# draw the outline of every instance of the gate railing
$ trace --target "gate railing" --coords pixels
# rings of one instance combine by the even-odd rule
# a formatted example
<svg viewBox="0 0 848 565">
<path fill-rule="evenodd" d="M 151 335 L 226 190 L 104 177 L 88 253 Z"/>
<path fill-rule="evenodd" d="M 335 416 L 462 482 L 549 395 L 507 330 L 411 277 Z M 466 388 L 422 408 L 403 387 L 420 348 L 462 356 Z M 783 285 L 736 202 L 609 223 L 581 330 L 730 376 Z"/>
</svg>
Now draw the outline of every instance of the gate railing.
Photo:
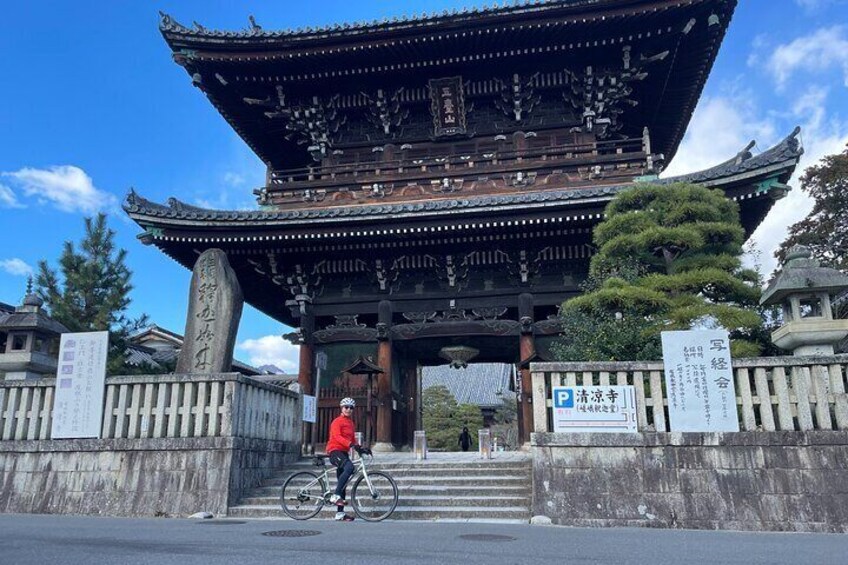
<svg viewBox="0 0 848 565">
<path fill-rule="evenodd" d="M 299 442 L 301 430 L 301 408 L 298 394 L 276 386 L 256 381 L 238 374 L 219 374 L 215 375 L 162 375 L 107 377 L 101 434 L 101 439 L 137 438 L 236 437 Z M 54 399 L 55 379 L 0 382 L 0 440 L 50 440 Z"/>
<path fill-rule="evenodd" d="M 742 431 L 848 430 L 848 395 L 846 391 L 848 354 L 817 357 L 778 357 L 737 359 L 732 362 L 740 427 Z M 534 412 L 534 432 L 552 432 L 551 386 L 631 385 L 635 388 L 638 430 L 643 431 L 669 432 L 663 362 L 574 362 L 570 363 L 534 363 L 530 364 Z"/>
</svg>

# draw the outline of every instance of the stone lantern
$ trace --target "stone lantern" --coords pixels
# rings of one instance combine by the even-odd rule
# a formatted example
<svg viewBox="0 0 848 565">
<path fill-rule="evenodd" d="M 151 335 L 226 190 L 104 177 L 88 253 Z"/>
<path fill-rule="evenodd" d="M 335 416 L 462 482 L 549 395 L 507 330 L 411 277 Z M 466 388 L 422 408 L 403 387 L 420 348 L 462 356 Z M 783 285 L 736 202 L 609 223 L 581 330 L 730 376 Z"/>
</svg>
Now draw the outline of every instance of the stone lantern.
<svg viewBox="0 0 848 565">
<path fill-rule="evenodd" d="M 43 301 L 31 291 L 31 280 L 23 303 L 12 312 L 0 317 L 0 374 L 5 373 L 5 380 L 20 380 L 30 378 L 38 378 L 46 374 L 55 376 L 58 364 L 58 360 L 54 352 L 58 349 L 55 345 L 57 338 L 68 330 L 65 326 L 53 320 L 43 312 L 41 308 Z"/>
<path fill-rule="evenodd" d="M 848 320 L 833 319 L 832 298 L 848 287 L 848 276 L 835 269 L 820 266 L 819 261 L 812 258 L 809 249 L 803 246 L 794 246 L 788 252 L 784 266 L 762 295 L 761 304 L 766 306 L 781 305 L 783 310 L 784 324 L 771 335 L 773 343 L 783 349 L 791 350 L 795 356 L 814 355 L 833 355 L 834 345 L 848 336 Z"/>
</svg>

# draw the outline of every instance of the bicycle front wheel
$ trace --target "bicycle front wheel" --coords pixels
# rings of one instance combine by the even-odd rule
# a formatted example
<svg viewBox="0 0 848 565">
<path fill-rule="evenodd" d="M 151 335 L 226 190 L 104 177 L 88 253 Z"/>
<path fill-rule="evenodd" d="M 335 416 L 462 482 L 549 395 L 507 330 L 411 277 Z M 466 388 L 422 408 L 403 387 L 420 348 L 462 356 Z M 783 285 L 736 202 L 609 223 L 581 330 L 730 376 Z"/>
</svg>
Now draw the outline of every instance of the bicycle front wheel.
<svg viewBox="0 0 848 565">
<path fill-rule="evenodd" d="M 318 514 L 323 506 L 324 502 L 322 489 L 317 475 L 311 472 L 301 471 L 288 478 L 282 487 L 281 498 L 281 505 L 285 514 L 296 520 L 306 520 Z"/>
<path fill-rule="evenodd" d="M 368 473 L 368 482 L 364 476 L 359 477 L 352 489 L 352 502 L 355 513 L 364 520 L 375 522 L 385 519 L 395 510 L 398 502 L 398 489 L 393 479 L 386 473 L 375 471 Z"/>
</svg>

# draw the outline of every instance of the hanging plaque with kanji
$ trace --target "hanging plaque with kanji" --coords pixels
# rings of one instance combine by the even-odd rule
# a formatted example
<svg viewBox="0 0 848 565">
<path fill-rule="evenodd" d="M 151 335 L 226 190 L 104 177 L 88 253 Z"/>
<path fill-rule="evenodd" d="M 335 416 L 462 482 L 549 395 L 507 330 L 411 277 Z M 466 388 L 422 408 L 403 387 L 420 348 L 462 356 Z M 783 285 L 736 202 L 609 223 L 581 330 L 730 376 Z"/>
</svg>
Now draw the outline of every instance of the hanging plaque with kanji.
<svg viewBox="0 0 848 565">
<path fill-rule="evenodd" d="M 434 134 L 437 138 L 467 133 L 467 128 L 462 78 L 458 76 L 429 80 L 431 103 L 431 110 L 434 122 Z"/>
</svg>

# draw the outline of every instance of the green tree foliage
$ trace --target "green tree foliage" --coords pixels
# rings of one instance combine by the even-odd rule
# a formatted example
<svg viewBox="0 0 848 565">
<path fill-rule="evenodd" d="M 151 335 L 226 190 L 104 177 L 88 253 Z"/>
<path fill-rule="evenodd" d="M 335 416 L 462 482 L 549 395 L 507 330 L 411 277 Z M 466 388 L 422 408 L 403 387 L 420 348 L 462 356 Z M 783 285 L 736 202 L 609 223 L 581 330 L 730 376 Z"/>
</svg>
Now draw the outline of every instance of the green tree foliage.
<svg viewBox="0 0 848 565">
<path fill-rule="evenodd" d="M 789 249 L 795 245 L 805 245 L 811 250 L 813 257 L 819 259 L 823 264 L 848 272 L 848 145 L 843 152 L 825 157 L 816 165 L 807 168 L 800 180 L 802 190 L 811 196 L 815 202 L 813 208 L 806 218 L 792 225 L 789 229 L 789 235 L 776 252 L 776 256 L 782 264 Z"/>
<path fill-rule="evenodd" d="M 480 407 L 468 404 L 459 405 L 449 390 L 443 384 L 426 388 L 422 394 L 423 416 L 423 423 L 427 436 L 427 443 L 430 448 L 451 451 L 459 451 L 458 439 L 463 427 L 467 426 L 472 436 L 473 444 L 472 448 L 476 450 L 476 431 L 484 426 Z"/>
<path fill-rule="evenodd" d="M 127 340 L 130 333 L 146 325 L 147 321 L 145 316 L 133 321 L 125 315 L 130 302 L 129 294 L 133 287 L 130 282 L 132 272 L 125 266 L 126 250 L 116 248 L 114 242 L 115 232 L 107 227 L 105 214 L 100 213 L 95 218 L 85 218 L 85 235 L 77 250 L 73 242 L 66 240 L 59 261 L 59 272 L 55 271 L 43 260 L 39 262 L 39 271 L 36 281 L 38 293 L 52 317 L 63 324 L 72 332 L 110 331 L 110 349 L 107 370 L 109 374 L 138 371 L 134 368 L 125 366 L 124 362 Z"/>
<path fill-rule="evenodd" d="M 586 293 L 564 303 L 561 313 L 568 341 L 559 346 L 558 354 L 569 360 L 634 360 L 655 359 L 660 356 L 659 333 L 664 330 L 688 329 L 696 319 L 711 317 L 732 331 L 734 355 L 757 355 L 758 347 L 745 338 L 759 327 L 761 322 L 756 307 L 760 294 L 756 272 L 742 268 L 740 259 L 744 234 L 739 222 L 738 206 L 720 192 L 689 184 L 643 185 L 621 192 L 607 207 L 605 220 L 595 228 L 594 239 L 598 252 L 592 259 Z"/>
</svg>

